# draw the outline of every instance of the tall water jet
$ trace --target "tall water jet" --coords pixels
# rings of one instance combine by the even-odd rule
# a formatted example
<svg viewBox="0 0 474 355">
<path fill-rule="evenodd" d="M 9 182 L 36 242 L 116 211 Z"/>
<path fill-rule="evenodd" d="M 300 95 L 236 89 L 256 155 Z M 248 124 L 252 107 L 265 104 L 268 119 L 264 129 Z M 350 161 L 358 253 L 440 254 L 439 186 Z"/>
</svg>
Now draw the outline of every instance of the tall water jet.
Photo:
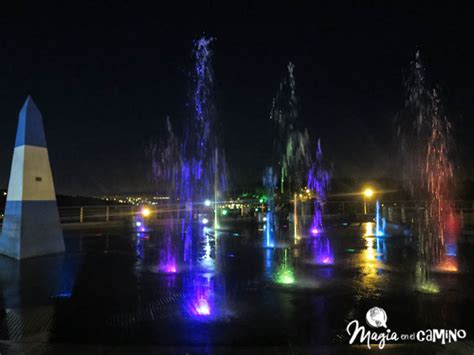
<svg viewBox="0 0 474 355">
<path fill-rule="evenodd" d="M 272 106 L 270 114 L 270 118 L 273 123 L 273 149 L 274 165 L 278 167 L 279 173 L 279 187 L 282 194 L 285 192 L 286 176 L 283 158 L 286 152 L 290 135 L 294 132 L 298 113 L 297 108 L 297 100 L 295 92 L 294 65 L 290 62 L 287 67 L 287 74 L 280 83 L 279 88 L 272 102 Z"/>
<path fill-rule="evenodd" d="M 323 222 L 322 220 L 324 204 L 325 204 L 330 181 L 330 175 L 328 171 L 323 168 L 322 159 L 323 158 L 320 140 L 318 139 L 315 159 L 311 164 L 308 176 L 307 186 L 314 195 L 313 198 L 313 215 L 310 232 L 313 236 L 319 234 L 323 229 Z"/>
<path fill-rule="evenodd" d="M 298 211 L 298 195 L 295 193 L 293 197 L 293 239 L 295 244 L 297 244 L 299 239 L 300 239 L 300 229 Z"/>
<path fill-rule="evenodd" d="M 275 246 L 275 242 L 274 238 L 276 229 L 275 212 L 275 191 L 277 182 L 277 178 L 273 171 L 273 167 L 267 167 L 265 174 L 263 178 L 263 184 L 266 190 L 267 202 L 267 210 L 265 215 L 266 219 L 265 224 L 265 232 L 264 230 L 265 239 L 264 246 L 268 248 L 272 248 Z"/>
<path fill-rule="evenodd" d="M 375 236 L 380 237 L 385 235 L 385 225 L 386 227 L 385 219 L 381 216 L 380 209 L 381 209 L 380 202 L 378 199 L 376 202 L 376 207 L 375 226 Z"/>
<path fill-rule="evenodd" d="M 181 152 L 181 144 L 173 129 L 169 115 L 166 120 L 166 138 L 161 140 L 160 144 L 152 143 L 149 148 L 149 153 L 151 158 L 153 177 L 159 188 L 161 193 L 162 193 L 169 197 L 168 203 L 168 207 L 172 207 L 179 196 L 178 188 L 180 187 L 183 160 Z"/>
<path fill-rule="evenodd" d="M 281 82 L 279 88 L 273 100 L 270 118 L 273 123 L 273 156 L 274 160 L 273 164 L 274 170 L 277 174 L 280 202 L 283 206 L 288 202 L 293 202 L 293 213 L 289 213 L 292 218 L 293 239 L 296 244 L 301 235 L 300 230 L 300 226 L 305 224 L 305 219 L 307 215 L 307 204 L 299 203 L 299 196 L 306 184 L 306 178 L 310 163 L 311 156 L 308 131 L 297 128 L 297 119 L 298 115 L 296 89 L 294 71 L 294 65 L 290 62 L 287 67 L 287 73 Z"/>
<path fill-rule="evenodd" d="M 214 83 L 212 65 L 212 53 L 210 46 L 212 39 L 203 37 L 195 41 L 193 54 L 195 63 L 193 74 L 193 92 L 192 96 L 193 108 L 193 119 L 187 122 L 184 142 L 182 147 L 186 176 L 183 182 L 181 198 L 192 208 L 193 202 L 199 201 L 199 203 L 211 198 L 214 203 L 214 224 L 218 224 L 217 217 L 217 206 L 220 194 L 225 190 L 227 185 L 226 170 L 224 154 L 219 145 L 216 118 L 216 114 L 213 97 Z"/>
<path fill-rule="evenodd" d="M 151 147 L 154 174 L 161 189 L 165 191 L 173 202 L 179 201 L 176 216 L 181 219 L 181 234 L 184 244 L 184 262 L 191 263 L 192 238 L 193 232 L 192 225 L 198 216 L 201 221 L 214 220 L 214 228 L 218 227 L 217 209 L 220 198 L 227 188 L 227 173 L 224 151 L 219 145 L 216 112 L 213 98 L 214 84 L 212 68 L 212 53 L 210 46 L 212 39 L 203 37 L 194 42 L 193 54 L 194 64 L 191 74 L 192 84 L 191 105 L 191 110 L 185 123 L 184 132 L 181 139 L 175 135 L 168 118 L 166 129 L 168 136 L 161 145 L 155 145 Z M 201 217 L 208 209 L 203 201 L 212 201 L 213 216 Z"/>
<path fill-rule="evenodd" d="M 176 203 L 180 196 L 179 189 L 181 182 L 181 177 L 183 161 L 181 151 L 181 146 L 178 138 L 175 134 L 169 117 L 167 117 L 166 124 L 166 129 L 167 137 L 159 144 L 151 144 L 149 153 L 152 161 L 153 176 L 162 193 L 169 197 L 166 206 L 166 210 L 170 211 L 170 217 L 177 217 L 181 211 L 176 207 Z M 165 226 L 165 234 L 164 232 L 165 242 L 164 249 L 160 250 L 160 258 L 158 267 L 158 271 L 168 273 L 173 273 L 177 271 L 176 260 L 176 254 L 172 247 L 172 239 L 174 232 L 174 227 L 171 223 Z M 144 226 L 144 221 L 140 213 L 136 216 L 142 219 L 136 221 L 136 225 L 141 231 L 145 231 Z"/>
<path fill-rule="evenodd" d="M 297 192 L 305 184 L 304 177 L 309 165 L 310 155 L 308 131 L 297 129 L 297 119 L 298 115 L 294 71 L 294 65 L 290 62 L 287 67 L 287 74 L 283 79 L 273 100 L 270 118 L 273 123 L 273 148 L 274 166 L 278 166 L 277 167 L 280 193 L 287 196 L 288 200 L 292 198 L 293 193 Z"/>
<path fill-rule="evenodd" d="M 451 124 L 447 117 L 442 110 L 437 90 L 428 86 L 419 51 L 417 51 L 415 57 L 410 66 L 410 74 L 406 83 L 407 98 L 404 110 L 400 116 L 399 128 L 405 176 L 409 190 L 416 201 L 420 201 L 417 207 L 418 215 L 416 221 L 415 229 L 418 239 L 418 250 L 417 283 L 420 290 L 428 292 L 434 292 L 438 290 L 430 275 L 430 269 L 442 261 L 447 242 L 453 243 L 455 237 L 447 235 L 447 222 L 454 214 L 453 190 L 454 180 L 453 166 L 450 158 L 451 152 Z"/>
</svg>

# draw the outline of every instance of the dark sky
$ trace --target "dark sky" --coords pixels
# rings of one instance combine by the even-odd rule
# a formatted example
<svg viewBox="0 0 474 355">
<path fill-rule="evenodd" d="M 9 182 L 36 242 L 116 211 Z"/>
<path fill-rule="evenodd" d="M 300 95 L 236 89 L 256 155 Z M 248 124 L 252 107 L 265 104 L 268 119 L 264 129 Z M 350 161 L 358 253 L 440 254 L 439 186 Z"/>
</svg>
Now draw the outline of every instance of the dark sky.
<svg viewBox="0 0 474 355">
<path fill-rule="evenodd" d="M 238 185 L 258 181 L 271 154 L 269 113 L 272 99 L 289 60 L 294 61 L 301 125 L 307 127 L 312 138 L 321 137 L 326 160 L 334 164 L 334 176 L 371 178 L 395 175 L 401 169 L 392 162 L 398 144 L 394 130 L 394 115 L 403 106 L 403 74 L 417 46 L 421 49 L 430 76 L 443 89 L 443 101 L 455 125 L 459 176 L 472 175 L 474 94 L 473 11 L 461 7 L 437 8 L 431 4 L 403 7 L 380 5 L 375 1 L 360 1 L 332 7 L 325 2 L 309 7 L 290 5 L 280 8 L 248 2 L 220 8 L 211 1 L 190 9 L 183 1 L 172 10 L 132 5 L 136 2 L 96 1 L 89 7 L 86 2 L 69 3 L 67 7 L 33 8 L 26 5 L 11 10 L 5 9 L 0 28 L 0 109 L 2 120 L 0 135 L 0 187 L 6 187 L 13 149 L 18 113 L 27 94 L 31 94 L 42 112 L 57 192 L 71 194 L 98 194 L 152 190 L 153 186 L 148 180 L 150 169 L 143 147 L 162 136 L 166 115 L 179 128 L 186 119 L 191 61 L 192 41 L 203 34 L 213 37 L 216 106 L 223 129 L 223 139 L 233 182 Z"/>
</svg>

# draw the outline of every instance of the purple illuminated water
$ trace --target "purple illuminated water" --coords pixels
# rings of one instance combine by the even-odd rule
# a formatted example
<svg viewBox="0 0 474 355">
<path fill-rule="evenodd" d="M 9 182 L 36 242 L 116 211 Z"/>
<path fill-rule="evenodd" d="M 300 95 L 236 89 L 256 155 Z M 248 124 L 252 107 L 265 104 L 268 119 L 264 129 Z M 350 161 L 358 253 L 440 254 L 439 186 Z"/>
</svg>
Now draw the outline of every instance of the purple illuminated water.
<svg viewBox="0 0 474 355">
<path fill-rule="evenodd" d="M 310 231 L 313 236 L 319 234 L 323 229 L 323 220 L 322 220 L 324 204 L 325 203 L 330 180 L 330 175 L 328 171 L 323 168 L 322 159 L 323 158 L 320 140 L 318 139 L 315 159 L 311 164 L 308 176 L 307 186 L 313 195 L 313 216 Z"/>
<path fill-rule="evenodd" d="M 209 275 L 202 275 L 198 274 L 196 275 L 190 275 L 188 282 L 186 295 L 187 301 L 186 305 L 188 313 L 193 316 L 198 317 L 207 317 L 212 314 L 213 306 L 212 304 L 213 300 L 213 278 Z"/>
<path fill-rule="evenodd" d="M 166 193 L 170 198 L 171 210 L 177 211 L 172 215 L 181 219 L 181 236 L 184 243 L 184 263 L 191 263 L 192 237 L 192 224 L 199 214 L 208 213 L 201 219 L 213 220 L 216 228 L 218 220 L 214 217 L 217 205 L 227 188 L 227 171 L 224 153 L 219 144 L 216 126 L 216 112 L 213 99 L 214 91 L 214 82 L 212 68 L 212 55 L 211 44 L 213 39 L 202 37 L 194 42 L 193 54 L 194 64 L 191 74 L 192 93 L 189 106 L 191 109 L 185 123 L 182 137 L 178 137 L 172 130 L 170 119 L 167 120 L 167 138 L 162 140 L 162 144 L 151 146 L 150 151 L 152 159 L 152 165 L 158 188 L 161 193 Z M 213 200 L 214 209 L 204 207 L 204 200 Z"/>
<path fill-rule="evenodd" d="M 314 262 L 319 265 L 332 265 L 334 262 L 334 256 L 330 240 L 326 235 L 320 235 L 319 238 L 316 238 L 311 241 L 312 245 L 312 249 L 313 257 Z"/>
<path fill-rule="evenodd" d="M 165 228 L 164 236 L 164 243 L 162 248 L 160 251 L 159 267 L 159 271 L 166 273 L 175 273 L 178 271 L 177 267 L 176 256 L 176 252 L 173 248 L 172 238 L 174 234 L 173 226 L 168 224 Z"/>
</svg>

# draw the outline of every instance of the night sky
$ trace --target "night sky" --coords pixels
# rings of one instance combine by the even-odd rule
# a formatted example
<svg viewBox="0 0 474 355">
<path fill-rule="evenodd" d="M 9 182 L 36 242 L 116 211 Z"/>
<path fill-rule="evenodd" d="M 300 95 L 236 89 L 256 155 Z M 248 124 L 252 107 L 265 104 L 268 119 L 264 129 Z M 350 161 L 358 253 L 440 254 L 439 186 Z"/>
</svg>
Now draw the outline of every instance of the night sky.
<svg viewBox="0 0 474 355">
<path fill-rule="evenodd" d="M 326 3 L 310 8 L 291 5 L 278 9 L 250 2 L 219 9 L 214 2 L 204 2 L 200 9 L 187 7 L 181 2 L 181 14 L 167 9 L 135 6 L 134 2 L 98 1 L 91 7 L 82 2 L 62 8 L 18 8 L 5 12 L 0 27 L 0 111 L 2 119 L 0 134 L 0 187 L 6 189 L 13 150 L 18 113 L 27 95 L 31 94 L 42 113 L 57 192 L 65 194 L 100 194 L 151 191 L 155 188 L 150 181 L 151 168 L 145 154 L 145 145 L 162 137 L 167 114 L 179 131 L 185 122 L 189 100 L 192 41 L 204 34 L 214 38 L 215 102 L 222 128 L 224 146 L 234 186 L 258 182 L 271 156 L 269 113 L 273 96 L 290 60 L 294 62 L 301 126 L 307 127 L 312 138 L 321 138 L 326 161 L 334 165 L 334 176 L 363 178 L 396 177 L 400 167 L 394 164 L 393 158 L 397 151 L 397 138 L 394 128 L 395 114 L 404 106 L 403 76 L 417 47 L 421 50 L 430 78 L 441 86 L 443 102 L 455 126 L 458 176 L 463 179 L 474 173 L 473 155 L 474 73 L 473 12 L 463 7 L 437 8 L 430 4 L 401 8 L 360 1 L 333 8 Z"/>
</svg>

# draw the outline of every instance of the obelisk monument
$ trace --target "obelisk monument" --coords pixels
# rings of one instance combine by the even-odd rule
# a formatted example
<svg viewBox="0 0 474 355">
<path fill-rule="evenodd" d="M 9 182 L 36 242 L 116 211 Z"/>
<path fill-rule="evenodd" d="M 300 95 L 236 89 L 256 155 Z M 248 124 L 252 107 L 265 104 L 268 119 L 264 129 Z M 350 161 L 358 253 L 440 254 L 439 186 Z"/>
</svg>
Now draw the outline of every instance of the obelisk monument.
<svg viewBox="0 0 474 355">
<path fill-rule="evenodd" d="M 26 100 L 20 112 L 17 132 L 4 215 L 2 231 L 0 238 L 0 253 L 18 259 L 63 252 L 65 248 L 59 217 L 53 180 L 48 153 L 41 114 L 30 96 Z"/>
</svg>

